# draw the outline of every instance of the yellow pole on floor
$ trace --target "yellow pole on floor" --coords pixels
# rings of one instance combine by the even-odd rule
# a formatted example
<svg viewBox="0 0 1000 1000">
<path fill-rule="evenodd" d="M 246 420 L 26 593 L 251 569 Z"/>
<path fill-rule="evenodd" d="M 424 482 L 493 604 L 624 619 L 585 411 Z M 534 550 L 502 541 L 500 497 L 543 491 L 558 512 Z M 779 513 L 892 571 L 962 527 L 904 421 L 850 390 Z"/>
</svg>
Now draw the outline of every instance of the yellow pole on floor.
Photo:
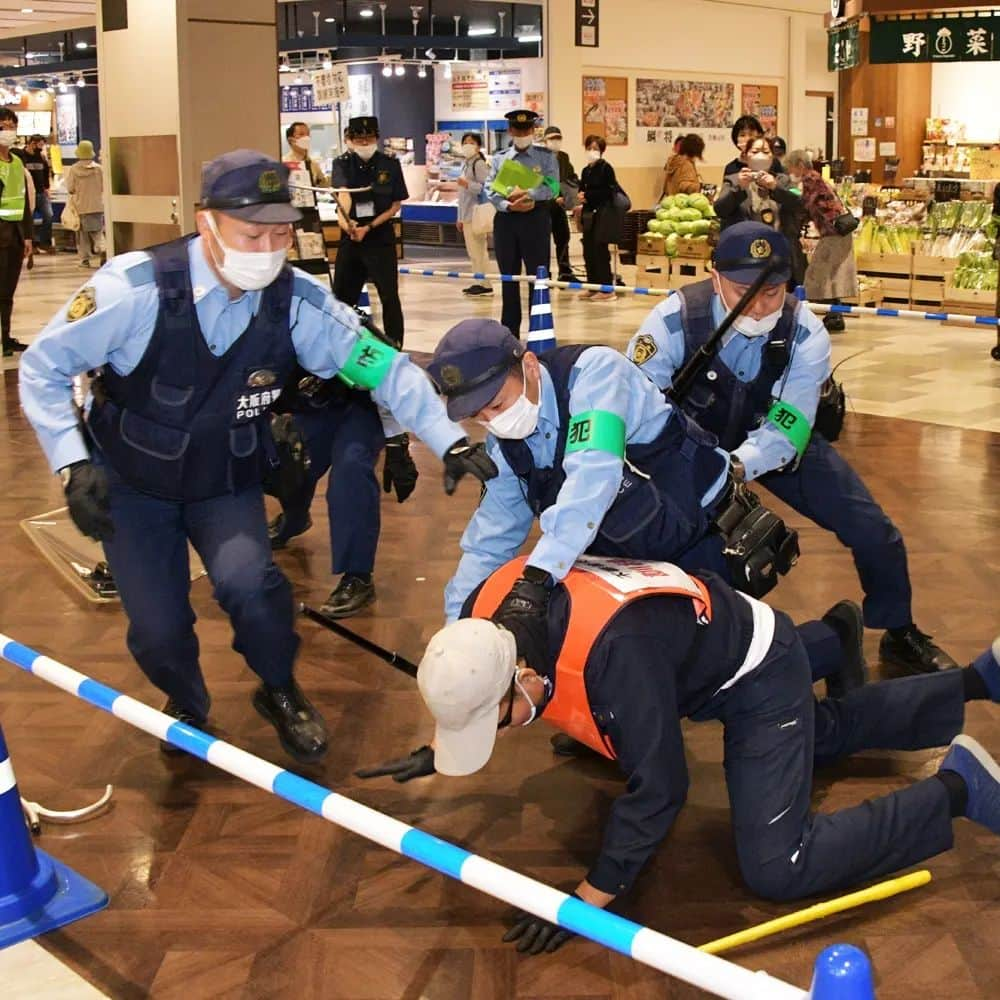
<svg viewBox="0 0 1000 1000">
<path fill-rule="evenodd" d="M 712 954 L 717 954 L 780 932 L 788 930 L 876 900 L 881 900 L 922 886 L 930 882 L 932 877 L 929 871 L 921 870 L 907 875 L 881 882 L 868 888 L 826 901 L 712 941 L 700 946 L 698 950 Z"/>
</svg>

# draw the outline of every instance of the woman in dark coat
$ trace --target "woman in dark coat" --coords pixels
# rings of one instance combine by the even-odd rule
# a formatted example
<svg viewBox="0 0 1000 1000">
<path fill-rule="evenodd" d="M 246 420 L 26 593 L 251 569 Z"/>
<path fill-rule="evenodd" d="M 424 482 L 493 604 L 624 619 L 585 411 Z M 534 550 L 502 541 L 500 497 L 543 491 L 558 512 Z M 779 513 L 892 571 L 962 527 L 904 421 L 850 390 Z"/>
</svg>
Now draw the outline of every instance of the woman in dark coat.
<svg viewBox="0 0 1000 1000">
<path fill-rule="evenodd" d="M 619 241 L 624 214 L 615 203 L 619 188 L 613 167 L 602 157 L 607 147 L 604 138 L 592 134 L 584 141 L 589 164 L 582 170 L 578 209 L 582 232 L 587 283 L 614 285 L 614 278 L 612 273 L 609 245 Z M 596 292 L 586 291 L 581 297 L 597 300 L 614 300 L 614 292 Z"/>
</svg>

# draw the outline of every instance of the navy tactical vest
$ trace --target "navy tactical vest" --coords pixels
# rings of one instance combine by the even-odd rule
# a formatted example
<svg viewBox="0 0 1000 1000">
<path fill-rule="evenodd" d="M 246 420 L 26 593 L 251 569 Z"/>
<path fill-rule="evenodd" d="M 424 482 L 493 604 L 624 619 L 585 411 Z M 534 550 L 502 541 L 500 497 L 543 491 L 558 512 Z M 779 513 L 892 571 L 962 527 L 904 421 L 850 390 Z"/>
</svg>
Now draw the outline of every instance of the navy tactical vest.
<svg viewBox="0 0 1000 1000">
<path fill-rule="evenodd" d="M 702 427 L 716 435 L 724 449 L 732 451 L 745 441 L 748 433 L 758 427 L 771 407 L 773 386 L 788 367 L 795 330 L 795 313 L 800 303 L 793 297 L 787 295 L 780 319 L 768 336 L 762 354 L 760 371 L 752 381 L 743 383 L 717 355 L 702 372 L 681 404 L 686 413 Z M 714 288 L 712 279 L 685 286 L 679 293 L 685 343 L 685 363 L 710 339 L 715 327 L 712 306 Z"/>
<path fill-rule="evenodd" d="M 259 484 L 274 448 L 270 438 L 268 411 L 297 362 L 289 327 L 293 275 L 288 267 L 262 293 L 258 311 L 247 328 L 220 357 L 213 355 L 206 343 L 197 316 L 190 278 L 190 236 L 148 249 L 160 298 L 156 325 L 143 357 L 129 376 L 118 375 L 110 365 L 105 366 L 95 386 L 88 426 L 106 461 L 134 488 L 166 499 L 192 501 L 238 492 Z"/>
<path fill-rule="evenodd" d="M 615 555 L 642 558 L 670 559 L 705 534 L 709 520 L 700 500 L 723 472 L 724 460 L 715 449 L 716 440 L 675 409 L 658 438 L 648 444 L 627 444 L 622 482 L 618 495 L 603 519 L 596 540 L 586 551 L 599 555 Z M 565 479 L 563 464 L 570 417 L 569 408 L 572 368 L 588 345 L 559 347 L 538 356 L 552 379 L 558 405 L 559 425 L 553 467 L 538 468 L 525 440 L 497 439 L 506 462 L 521 481 L 525 497 L 536 517 L 554 504 Z M 679 547 L 673 543 L 684 538 Z"/>
</svg>

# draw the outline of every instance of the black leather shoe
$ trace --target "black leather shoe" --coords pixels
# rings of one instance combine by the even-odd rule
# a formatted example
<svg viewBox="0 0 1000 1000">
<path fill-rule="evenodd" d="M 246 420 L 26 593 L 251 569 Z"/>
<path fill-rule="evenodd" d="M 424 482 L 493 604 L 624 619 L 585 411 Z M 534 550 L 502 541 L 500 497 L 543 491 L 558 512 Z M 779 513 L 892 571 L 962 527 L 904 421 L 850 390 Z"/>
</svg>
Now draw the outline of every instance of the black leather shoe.
<svg viewBox="0 0 1000 1000">
<path fill-rule="evenodd" d="M 283 747 L 288 754 L 300 763 L 312 763 L 324 758 L 328 748 L 328 732 L 323 718 L 294 681 L 286 687 L 270 687 L 263 684 L 253 695 L 253 705 L 258 712 L 274 726 Z"/>
<path fill-rule="evenodd" d="M 579 758 L 589 756 L 596 757 L 602 756 L 584 743 L 564 733 L 558 733 L 549 738 L 554 754 L 564 757 Z"/>
<path fill-rule="evenodd" d="M 291 539 L 308 531 L 312 525 L 311 515 L 307 517 L 303 526 L 299 528 L 289 522 L 284 513 L 280 513 L 268 524 L 268 534 L 272 550 L 279 550 L 284 548 Z"/>
<path fill-rule="evenodd" d="M 197 715 L 182 707 L 171 698 L 167 702 L 161 711 L 181 722 L 207 732 L 206 718 Z M 169 742 L 164 740 L 160 742 L 160 751 L 166 755 L 173 757 L 187 752 Z"/>
<path fill-rule="evenodd" d="M 913 673 L 930 673 L 959 667 L 957 662 L 932 641 L 932 637 L 920 631 L 914 624 L 897 636 L 887 631 L 880 641 L 879 652 L 882 659 L 887 662 L 904 668 Z"/>
<path fill-rule="evenodd" d="M 831 627 L 837 634 L 842 644 L 842 657 L 840 669 L 825 679 L 827 697 L 834 698 L 842 697 L 850 691 L 864 686 L 868 678 L 868 668 L 863 649 L 864 624 L 861 608 L 854 602 L 845 600 L 837 603 L 823 616 L 822 621 Z"/>
<path fill-rule="evenodd" d="M 351 616 L 373 602 L 376 595 L 375 587 L 372 579 L 365 580 L 357 575 L 345 574 L 338 585 L 330 594 L 320 609 L 321 614 L 333 619 Z"/>
<path fill-rule="evenodd" d="M 26 351 L 29 345 L 12 338 L 3 342 L 3 351 L 5 356 L 10 356 L 11 353 L 18 353 Z"/>
</svg>

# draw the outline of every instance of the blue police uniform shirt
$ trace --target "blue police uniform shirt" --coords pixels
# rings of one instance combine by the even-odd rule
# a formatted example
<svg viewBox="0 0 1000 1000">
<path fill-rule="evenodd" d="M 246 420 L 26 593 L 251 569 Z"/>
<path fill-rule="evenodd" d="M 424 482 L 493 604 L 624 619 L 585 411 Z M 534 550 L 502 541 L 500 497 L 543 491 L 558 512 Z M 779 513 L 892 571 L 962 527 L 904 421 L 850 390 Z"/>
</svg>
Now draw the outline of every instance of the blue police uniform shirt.
<svg viewBox="0 0 1000 1000">
<path fill-rule="evenodd" d="M 566 575 L 578 557 L 592 544 L 604 517 L 618 493 L 622 479 L 623 459 L 600 450 L 581 450 L 564 456 L 565 480 L 554 503 L 539 517 L 542 534 L 527 560 L 559 581 Z M 456 620 L 467 597 L 489 574 L 517 555 L 533 524 L 535 516 L 526 499 L 523 484 L 505 460 L 496 437 L 487 435 L 487 451 L 500 472 L 487 483 L 483 497 L 460 541 L 463 554 L 455 574 L 445 589 L 445 610 L 448 621 Z M 648 444 L 658 437 L 674 413 L 658 389 L 618 352 L 602 346 L 586 350 L 575 363 L 570 380 L 569 413 L 573 415 L 590 410 L 604 410 L 623 418 L 628 444 Z M 526 440 L 537 468 L 553 468 L 560 420 L 556 395 L 550 374 L 541 366 L 541 391 L 538 427 Z M 704 506 L 712 502 L 725 484 L 729 465 L 703 497 Z"/>
<path fill-rule="evenodd" d="M 807 308 L 801 307 L 796 311 L 791 358 L 785 372 L 774 384 L 771 395 L 796 407 L 812 424 L 815 418 L 821 387 L 831 372 L 829 335 L 819 318 Z M 684 364 L 685 346 L 679 295 L 672 295 L 654 308 L 626 348 L 626 355 L 633 360 L 638 338 L 644 335 L 652 337 L 656 350 L 639 367 L 661 390 L 670 387 L 674 373 Z M 752 430 L 734 453 L 745 466 L 747 480 L 751 481 L 794 460 L 797 454 L 788 439 L 773 425 L 765 422 L 760 428 Z M 759 374 L 766 337 L 747 337 L 732 330 L 724 338 L 719 358 L 741 382 L 750 382 Z M 713 298 L 713 316 L 716 326 L 725 318 L 726 311 L 717 293 Z"/>
<path fill-rule="evenodd" d="M 554 153 L 544 147 L 533 145 L 522 151 L 511 145 L 509 148 L 492 156 L 486 184 L 487 196 L 499 212 L 509 212 L 511 203 L 501 195 L 492 190 L 492 184 L 505 160 L 515 160 L 520 164 L 538 172 L 539 184 L 528 192 L 535 202 L 540 202 L 554 198 L 552 190 L 544 181 L 546 176 L 558 180 L 560 175 L 558 161 Z"/>
<path fill-rule="evenodd" d="M 19 381 L 22 408 L 35 429 L 53 472 L 90 456 L 73 406 L 72 377 L 107 364 L 124 377 L 140 363 L 152 336 L 160 306 L 150 256 L 140 251 L 119 255 L 95 273 L 87 285 L 93 292 L 96 309 L 78 320 L 68 321 L 66 308 L 61 309 L 21 358 Z M 355 314 L 312 277 L 295 269 L 290 320 L 292 341 L 299 361 L 305 369 L 323 378 L 332 378 L 347 361 L 357 341 L 360 322 Z M 466 434 L 459 425 L 449 420 L 428 376 L 401 353 L 371 397 L 423 440 L 439 456 Z M 223 355 L 248 326 L 261 301 L 261 291 L 245 292 L 233 301 L 206 260 L 202 237 L 195 237 L 190 248 L 191 281 L 198 319 L 206 344 L 215 356 Z M 143 268 L 141 283 L 134 284 L 127 272 L 137 266 Z M 323 293 L 322 308 L 314 304 L 315 291 L 306 285 L 312 284 Z M 278 394 L 273 392 L 270 399 L 257 401 L 266 407 Z"/>
</svg>

